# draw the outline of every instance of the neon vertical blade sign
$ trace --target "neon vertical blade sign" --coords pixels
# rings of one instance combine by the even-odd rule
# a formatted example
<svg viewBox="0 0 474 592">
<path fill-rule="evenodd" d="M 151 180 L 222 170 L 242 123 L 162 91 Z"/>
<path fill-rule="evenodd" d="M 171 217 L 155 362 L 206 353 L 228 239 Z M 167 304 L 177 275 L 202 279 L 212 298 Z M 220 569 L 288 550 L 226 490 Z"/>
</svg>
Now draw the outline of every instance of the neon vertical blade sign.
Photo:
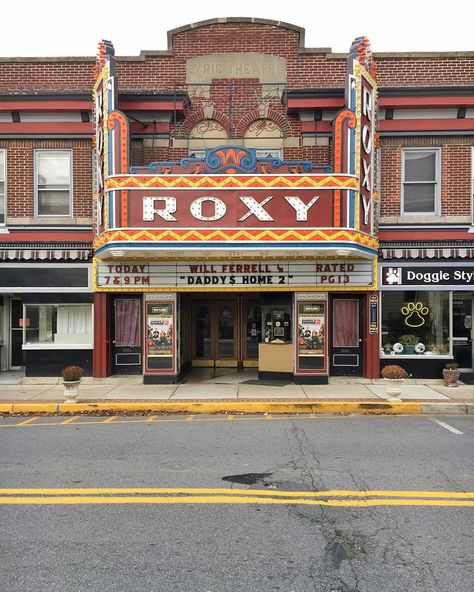
<svg viewBox="0 0 474 592">
<path fill-rule="evenodd" d="M 375 173 L 376 122 L 377 102 L 376 66 L 373 58 L 368 38 L 362 37 L 354 40 L 348 57 L 346 87 L 346 106 L 355 116 L 355 125 L 349 126 L 346 131 L 343 144 L 347 149 L 342 168 L 338 171 L 356 175 L 359 180 L 359 191 L 347 190 L 347 201 L 345 208 L 347 226 L 356 228 L 368 234 L 374 235 L 375 231 L 374 216 L 374 202 L 379 198 L 375 186 Z"/>
<path fill-rule="evenodd" d="M 94 206 L 94 230 L 96 236 L 109 227 L 109 208 L 106 202 L 105 186 L 107 177 L 115 172 L 113 148 L 113 130 L 109 130 L 109 119 L 117 104 L 116 62 L 113 45 L 109 41 L 101 40 L 98 45 L 95 70 L 95 83 L 93 89 L 93 112 L 95 135 L 93 142 L 94 190 L 93 202 Z"/>
</svg>

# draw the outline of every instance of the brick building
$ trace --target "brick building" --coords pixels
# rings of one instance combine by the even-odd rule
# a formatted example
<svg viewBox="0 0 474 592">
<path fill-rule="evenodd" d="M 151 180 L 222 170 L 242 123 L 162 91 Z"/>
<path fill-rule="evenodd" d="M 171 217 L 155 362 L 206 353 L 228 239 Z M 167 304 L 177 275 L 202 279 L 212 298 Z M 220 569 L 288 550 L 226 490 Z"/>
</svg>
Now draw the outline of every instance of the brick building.
<svg viewBox="0 0 474 592">
<path fill-rule="evenodd" d="M 380 365 L 397 361 L 419 377 L 439 377 L 445 362 L 455 359 L 467 370 L 472 370 L 472 302 L 473 268 L 472 171 L 474 130 L 474 53 L 372 54 L 365 38 L 354 41 L 349 56 L 304 46 L 304 29 L 267 20 L 230 18 L 202 22 L 170 31 L 167 50 L 116 59 L 110 42 L 101 42 L 97 58 L 0 58 L 0 290 L 3 295 L 1 369 L 25 366 L 28 375 L 57 374 L 66 363 L 79 363 L 96 376 L 142 373 L 146 382 L 176 382 L 192 367 L 257 367 L 261 376 L 284 376 L 300 382 L 326 382 L 330 376 L 379 377 Z"/>
</svg>

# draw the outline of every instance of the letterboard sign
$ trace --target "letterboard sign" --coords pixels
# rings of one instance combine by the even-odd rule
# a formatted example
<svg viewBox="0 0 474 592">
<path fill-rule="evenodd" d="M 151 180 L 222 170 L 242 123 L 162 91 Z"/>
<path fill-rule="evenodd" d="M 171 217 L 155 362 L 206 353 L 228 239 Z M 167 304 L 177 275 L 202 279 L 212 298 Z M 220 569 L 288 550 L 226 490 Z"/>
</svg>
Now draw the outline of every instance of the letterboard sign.
<svg viewBox="0 0 474 592">
<path fill-rule="evenodd" d="M 183 290 L 253 288 L 312 287 L 317 286 L 327 289 L 342 287 L 370 287 L 373 282 L 372 262 L 368 261 L 314 260 L 295 261 L 209 261 L 205 263 L 189 262 L 97 262 L 96 290 L 121 290 L 146 291 L 152 289 L 174 289 Z"/>
</svg>

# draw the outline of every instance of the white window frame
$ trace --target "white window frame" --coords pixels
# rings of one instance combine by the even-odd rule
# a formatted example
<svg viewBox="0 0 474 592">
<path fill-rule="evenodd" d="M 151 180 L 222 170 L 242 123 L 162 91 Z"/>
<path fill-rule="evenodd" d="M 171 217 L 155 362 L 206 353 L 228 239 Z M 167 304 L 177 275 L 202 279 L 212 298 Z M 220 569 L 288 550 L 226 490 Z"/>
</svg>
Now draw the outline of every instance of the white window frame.
<svg viewBox="0 0 474 592">
<path fill-rule="evenodd" d="M 68 149 L 38 149 L 34 151 L 34 189 L 35 193 L 34 210 L 35 218 L 73 218 L 73 171 L 72 150 Z M 47 153 L 56 152 L 69 153 L 69 198 L 68 202 L 69 214 L 39 214 L 39 198 L 38 175 L 38 162 L 39 154 L 49 152 Z"/>
<path fill-rule="evenodd" d="M 94 349 L 94 307 L 93 303 L 70 303 L 46 302 L 44 303 L 33 303 L 23 304 L 23 313 L 22 350 L 65 350 Z M 50 342 L 38 342 L 30 343 L 26 342 L 26 332 L 28 328 L 26 325 L 27 313 L 27 306 L 66 306 L 71 307 L 86 306 L 90 307 L 91 313 L 91 340 L 87 343 L 74 343 Z"/>
<path fill-rule="evenodd" d="M 0 219 L 0 226 L 6 226 L 7 210 L 6 200 L 7 192 L 7 153 L 6 149 L 0 149 L 0 153 L 3 153 L 4 161 L 4 168 L 3 172 L 0 168 L 0 182 L 2 179 L 4 184 L 3 195 L 0 192 L 0 200 L 4 199 L 3 200 L 4 218 L 3 223 Z M 1 177 L 3 173 L 3 178 Z"/>
<path fill-rule="evenodd" d="M 441 215 L 441 149 L 438 147 L 411 147 L 402 149 L 401 178 L 401 215 L 408 216 L 437 216 Z M 435 154 L 435 173 L 436 177 L 434 183 L 435 187 L 434 196 L 434 211 L 418 212 L 405 211 L 405 200 L 404 191 L 406 182 L 405 181 L 405 155 L 409 152 L 431 152 Z M 427 181 L 422 181 L 418 182 L 409 182 L 406 184 L 418 184 L 427 183 Z"/>
</svg>

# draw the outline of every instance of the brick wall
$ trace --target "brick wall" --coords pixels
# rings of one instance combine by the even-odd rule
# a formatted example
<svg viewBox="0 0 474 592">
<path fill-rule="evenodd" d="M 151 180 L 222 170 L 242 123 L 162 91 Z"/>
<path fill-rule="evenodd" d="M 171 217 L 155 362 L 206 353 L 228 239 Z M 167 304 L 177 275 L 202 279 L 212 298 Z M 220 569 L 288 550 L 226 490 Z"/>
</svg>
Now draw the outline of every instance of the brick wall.
<svg viewBox="0 0 474 592">
<path fill-rule="evenodd" d="M 344 55 L 309 50 L 299 53 L 299 31 L 258 23 L 219 23 L 182 31 L 174 34 L 172 54 L 166 55 L 147 55 L 118 61 L 119 88 L 122 92 L 141 90 L 173 90 L 175 84 L 185 82 L 185 63 L 187 58 L 222 52 L 254 52 L 279 56 L 287 59 L 288 85 L 292 88 L 341 88 L 344 83 L 346 62 Z M 474 55 L 453 52 L 452 54 L 375 54 L 378 67 L 378 79 L 380 87 L 474 85 Z M 0 92 L 33 90 L 45 92 L 90 92 L 93 84 L 94 58 L 37 59 L 29 61 L 25 58 L 0 58 Z M 347 48 L 351 45 L 352 39 L 347 39 Z"/>
<path fill-rule="evenodd" d="M 58 140 L 46 140 L 17 139 L 13 140 L 0 140 L 0 148 L 5 148 L 7 152 L 7 218 L 32 218 L 34 214 L 34 149 L 72 149 L 73 173 L 73 218 L 90 218 L 92 214 L 92 197 L 91 141 L 84 139 Z"/>
<path fill-rule="evenodd" d="M 186 79 L 185 66 L 187 58 L 222 52 L 254 52 L 278 56 L 287 59 L 288 89 L 309 88 L 343 88 L 346 63 L 345 56 L 317 50 L 301 51 L 299 30 L 260 23 L 245 23 L 227 22 L 180 30 L 174 34 L 172 51 L 118 60 L 119 91 L 171 91 Z M 469 215 L 471 205 L 471 153 L 472 137 L 383 138 L 381 149 L 381 191 L 383 216 L 399 215 L 400 208 L 401 166 L 401 150 L 403 146 L 442 146 L 442 214 Z M 9 216 L 31 216 L 33 207 L 33 147 L 74 148 L 74 213 L 78 216 L 90 216 L 90 143 L 84 140 L 44 141 L 19 140 L 14 142 L 4 140 L 1 145 L 8 148 L 8 192 Z M 93 83 L 94 58 L 35 59 L 0 58 L 0 92 L 34 93 L 90 93 Z M 474 86 L 474 55 L 454 53 L 448 54 L 376 54 L 379 87 Z M 135 165 L 158 160 L 178 160 L 188 153 L 185 149 L 172 147 L 141 147 L 138 143 L 134 146 L 132 160 Z M 306 159 L 323 164 L 331 164 L 331 148 L 303 146 L 284 148 L 285 159 Z M 289 116 L 288 136 L 300 137 L 301 129 L 298 117 Z M 348 48 L 352 40 L 347 38 Z"/>
<path fill-rule="evenodd" d="M 471 212 L 471 151 L 474 144 L 474 137 L 467 136 L 455 137 L 431 137 L 383 138 L 380 149 L 381 167 L 381 216 L 400 216 L 400 205 L 402 174 L 402 149 L 413 147 L 432 147 L 441 148 L 441 215 L 446 216 L 468 216 Z"/>
</svg>

